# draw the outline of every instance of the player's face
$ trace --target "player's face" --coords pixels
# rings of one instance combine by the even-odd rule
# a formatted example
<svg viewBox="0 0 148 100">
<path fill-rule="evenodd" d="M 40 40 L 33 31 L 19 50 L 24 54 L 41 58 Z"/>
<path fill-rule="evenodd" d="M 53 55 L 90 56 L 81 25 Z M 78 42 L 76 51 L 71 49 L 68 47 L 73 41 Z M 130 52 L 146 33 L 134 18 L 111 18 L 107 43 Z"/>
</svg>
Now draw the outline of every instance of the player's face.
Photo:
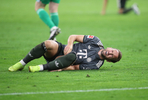
<svg viewBox="0 0 148 100">
<path fill-rule="evenodd" d="M 109 48 L 102 50 L 101 54 L 103 58 L 107 60 L 107 61 L 116 60 L 117 59 L 119 55 L 119 51 L 116 49 L 112 48 Z"/>
</svg>

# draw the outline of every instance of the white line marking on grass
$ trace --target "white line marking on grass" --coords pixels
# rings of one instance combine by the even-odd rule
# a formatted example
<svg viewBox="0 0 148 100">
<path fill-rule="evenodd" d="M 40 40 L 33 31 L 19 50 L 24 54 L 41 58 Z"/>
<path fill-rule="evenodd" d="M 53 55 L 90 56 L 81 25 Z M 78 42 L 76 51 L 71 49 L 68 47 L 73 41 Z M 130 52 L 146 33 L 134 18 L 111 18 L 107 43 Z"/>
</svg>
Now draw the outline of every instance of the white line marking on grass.
<svg viewBox="0 0 148 100">
<path fill-rule="evenodd" d="M 51 94 L 64 93 L 73 93 L 86 92 L 91 92 L 104 91 L 115 91 L 119 90 L 117 91 L 124 90 L 135 90 L 148 89 L 148 87 L 140 87 L 136 88 L 116 88 L 106 89 L 102 89 L 88 90 L 77 90 L 63 91 L 54 91 L 40 92 L 27 92 L 13 93 L 4 93 L 0 94 L 0 96 L 11 95 L 24 95 L 37 94 Z"/>
</svg>

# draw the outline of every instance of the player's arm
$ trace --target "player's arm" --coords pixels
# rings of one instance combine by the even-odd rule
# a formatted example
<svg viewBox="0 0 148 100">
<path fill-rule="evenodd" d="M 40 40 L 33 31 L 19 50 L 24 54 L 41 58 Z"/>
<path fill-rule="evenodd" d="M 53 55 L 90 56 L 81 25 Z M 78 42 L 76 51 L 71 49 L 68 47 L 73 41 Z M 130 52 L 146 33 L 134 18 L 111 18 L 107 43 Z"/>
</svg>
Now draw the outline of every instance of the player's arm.
<svg viewBox="0 0 148 100">
<path fill-rule="evenodd" d="M 76 41 L 79 42 L 83 42 L 84 35 L 70 35 L 68 39 L 68 45 L 74 45 L 72 44 Z"/>
<path fill-rule="evenodd" d="M 71 52 L 73 48 L 73 44 L 75 41 L 79 42 L 83 42 L 84 35 L 70 35 L 68 39 L 68 41 L 67 45 L 64 50 L 64 54 L 67 54 Z"/>
<path fill-rule="evenodd" d="M 103 0 L 103 6 L 101 14 L 104 15 L 105 15 L 107 6 L 108 0 Z"/>
</svg>

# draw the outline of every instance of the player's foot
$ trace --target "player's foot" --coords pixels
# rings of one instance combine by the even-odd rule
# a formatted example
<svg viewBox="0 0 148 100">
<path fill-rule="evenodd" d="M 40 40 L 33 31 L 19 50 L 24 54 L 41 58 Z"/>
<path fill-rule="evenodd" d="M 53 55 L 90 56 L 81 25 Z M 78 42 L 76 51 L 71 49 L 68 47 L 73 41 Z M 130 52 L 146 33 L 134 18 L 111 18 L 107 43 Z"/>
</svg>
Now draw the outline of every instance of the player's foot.
<svg viewBox="0 0 148 100">
<path fill-rule="evenodd" d="M 50 35 L 49 40 L 55 40 L 55 37 L 60 33 L 60 29 L 57 27 L 53 27 L 50 32 Z"/>
<path fill-rule="evenodd" d="M 23 69 L 25 67 L 19 62 L 8 68 L 8 70 L 12 72 L 14 71 L 18 71 Z"/>
<path fill-rule="evenodd" d="M 132 7 L 135 13 L 135 14 L 140 15 L 140 12 L 138 7 L 137 4 L 133 4 L 133 6 Z"/>
<path fill-rule="evenodd" d="M 31 72 L 39 72 L 40 70 L 40 66 L 38 65 L 34 66 L 29 66 L 28 68 L 30 73 Z"/>
</svg>

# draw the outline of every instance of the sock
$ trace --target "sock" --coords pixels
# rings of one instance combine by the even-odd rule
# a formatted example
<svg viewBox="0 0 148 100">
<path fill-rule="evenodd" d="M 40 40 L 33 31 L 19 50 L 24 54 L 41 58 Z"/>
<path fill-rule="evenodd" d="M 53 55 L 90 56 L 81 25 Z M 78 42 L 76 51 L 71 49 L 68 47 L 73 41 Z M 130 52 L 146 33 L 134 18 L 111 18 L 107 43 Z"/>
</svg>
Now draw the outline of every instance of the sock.
<svg viewBox="0 0 148 100">
<path fill-rule="evenodd" d="M 125 9 L 123 12 L 123 14 L 125 14 L 133 10 L 131 9 L 133 8 L 127 8 L 129 9 Z"/>
<path fill-rule="evenodd" d="M 55 13 L 51 13 L 50 16 L 51 14 L 51 18 L 54 24 L 57 26 L 59 25 L 59 17 L 57 12 Z"/>
<path fill-rule="evenodd" d="M 39 65 L 40 67 L 40 71 L 43 71 L 43 65 Z"/>
<path fill-rule="evenodd" d="M 44 70 L 50 70 L 48 71 L 55 70 L 65 68 L 69 66 L 75 62 L 76 58 L 76 53 L 72 52 L 68 54 L 60 57 L 48 63 L 43 65 Z"/>
<path fill-rule="evenodd" d="M 44 42 L 40 44 L 35 47 L 28 53 L 24 59 L 23 60 L 25 64 L 26 62 L 26 64 L 34 59 L 40 58 L 42 55 L 43 57 L 43 55 L 47 50 L 45 46 Z"/>
<path fill-rule="evenodd" d="M 37 10 L 37 13 L 42 21 L 51 29 L 54 25 L 55 26 L 51 19 L 50 18 L 48 14 L 44 9 L 41 8 Z"/>
<path fill-rule="evenodd" d="M 20 62 L 24 67 L 26 64 L 22 59 Z"/>
</svg>

